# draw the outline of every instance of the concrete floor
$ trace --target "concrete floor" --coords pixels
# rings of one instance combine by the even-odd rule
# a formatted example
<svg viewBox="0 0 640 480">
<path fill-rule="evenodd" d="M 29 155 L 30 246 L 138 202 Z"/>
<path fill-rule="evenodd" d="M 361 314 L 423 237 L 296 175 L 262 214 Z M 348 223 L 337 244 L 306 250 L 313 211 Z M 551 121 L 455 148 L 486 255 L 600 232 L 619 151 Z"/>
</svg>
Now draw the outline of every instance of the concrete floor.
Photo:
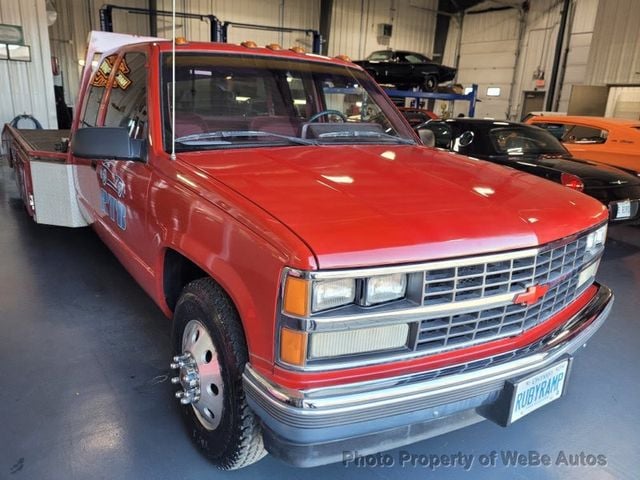
<svg viewBox="0 0 640 480">
<path fill-rule="evenodd" d="M 488 422 L 401 449 L 416 455 L 475 455 L 469 474 L 461 467 L 437 467 L 432 475 L 429 466 L 399 466 L 400 450 L 388 452 L 395 466 L 360 468 L 338 464 L 307 470 L 293 468 L 269 457 L 246 469 L 232 473 L 218 472 L 193 448 L 181 424 L 171 386 L 167 380 L 169 356 L 169 323 L 90 229 L 66 229 L 36 225 L 26 216 L 6 164 L 0 167 L 0 406 L 0 479 L 167 479 L 224 478 L 247 479 L 274 478 L 337 479 L 348 478 L 431 478 L 446 479 L 468 476 L 475 479 L 563 478 L 570 479 L 640 478 L 640 324 L 640 229 L 625 227 L 611 228 L 606 255 L 598 279 L 612 287 L 617 297 L 611 317 L 585 350 L 579 352 L 574 365 L 567 396 L 505 429 Z M 546 453 L 554 463 L 560 455 L 603 455 L 607 466 L 505 466 L 499 456 L 496 466 L 480 466 L 480 457 L 495 450 Z"/>
</svg>

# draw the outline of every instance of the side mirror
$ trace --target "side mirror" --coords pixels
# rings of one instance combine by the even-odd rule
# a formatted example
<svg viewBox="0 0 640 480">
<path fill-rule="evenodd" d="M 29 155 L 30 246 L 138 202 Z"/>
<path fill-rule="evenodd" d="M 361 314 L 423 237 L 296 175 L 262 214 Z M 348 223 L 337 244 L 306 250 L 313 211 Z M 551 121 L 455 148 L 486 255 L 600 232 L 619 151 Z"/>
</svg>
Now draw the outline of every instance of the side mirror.
<svg viewBox="0 0 640 480">
<path fill-rule="evenodd" d="M 71 141 L 71 149 L 72 155 L 82 158 L 97 160 L 111 160 L 142 161 L 144 157 L 144 140 L 134 139 L 129 137 L 128 129 L 124 128 L 98 127 L 79 128 L 74 134 Z"/>
<path fill-rule="evenodd" d="M 420 128 L 419 130 L 418 128 L 418 133 L 421 140 L 424 145 L 430 147 L 434 147 L 435 145 L 435 136 L 432 130 L 428 128 Z"/>
</svg>

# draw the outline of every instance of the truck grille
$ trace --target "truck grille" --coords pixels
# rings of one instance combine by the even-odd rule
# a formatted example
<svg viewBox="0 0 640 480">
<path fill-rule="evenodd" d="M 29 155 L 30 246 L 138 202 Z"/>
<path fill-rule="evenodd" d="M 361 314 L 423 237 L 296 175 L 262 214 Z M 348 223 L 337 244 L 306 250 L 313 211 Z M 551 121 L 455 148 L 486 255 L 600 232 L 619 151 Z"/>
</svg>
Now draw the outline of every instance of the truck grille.
<svg viewBox="0 0 640 480">
<path fill-rule="evenodd" d="M 578 280 L 586 249 L 586 237 L 581 237 L 564 245 L 546 249 L 534 255 L 521 258 L 428 270 L 424 272 L 423 305 L 427 306 L 449 304 L 456 314 L 433 315 L 419 323 L 414 349 L 425 353 L 459 348 L 519 334 L 545 321 L 573 301 L 589 284 L 578 290 Z M 495 296 L 521 293 L 529 287 L 538 284 L 548 284 L 550 288 L 540 301 L 530 306 L 513 303 L 511 298 L 499 305 L 481 309 L 474 305 L 474 300 L 489 300 Z M 456 311 L 456 302 L 461 308 Z"/>
</svg>

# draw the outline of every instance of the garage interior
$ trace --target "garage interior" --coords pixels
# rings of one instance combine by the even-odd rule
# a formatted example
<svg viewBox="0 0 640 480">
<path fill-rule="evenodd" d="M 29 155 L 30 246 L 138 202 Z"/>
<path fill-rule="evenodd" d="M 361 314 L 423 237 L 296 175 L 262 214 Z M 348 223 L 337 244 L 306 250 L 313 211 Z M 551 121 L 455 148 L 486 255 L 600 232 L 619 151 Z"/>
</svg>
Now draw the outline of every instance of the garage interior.
<svg viewBox="0 0 640 480">
<path fill-rule="evenodd" d="M 357 467 L 334 464 L 302 471 L 269 456 L 241 472 L 218 472 L 193 446 L 177 412 L 169 370 L 171 326 L 163 314 L 89 227 L 76 229 L 38 225 L 27 216 L 12 171 L 4 155 L 0 163 L 0 314 L 4 331 L 0 338 L 1 386 L 0 478 L 82 479 L 87 478 L 273 478 L 407 478 L 494 478 L 635 479 L 640 471 L 640 381 L 635 366 L 640 364 L 640 330 L 637 324 L 640 307 L 640 227 L 633 225 L 610 226 L 606 250 L 596 279 L 612 289 L 616 298 L 610 318 L 577 357 L 566 397 L 504 429 L 487 421 L 390 452 L 396 459 L 401 449 L 424 455 L 463 452 L 474 455 L 502 451 L 605 455 L 607 464 L 594 466 L 485 468 L 477 463 L 468 471 L 459 467 L 431 469 L 420 465 L 410 468 Z M 320 54 L 361 59 L 376 50 L 395 49 L 419 52 L 458 70 L 455 82 L 466 88 L 477 85 L 475 117 L 517 121 L 533 110 L 640 120 L 640 1 L 625 0 L 177 0 L 176 10 L 190 15 L 178 19 L 177 35 L 196 41 L 210 41 L 212 16 L 229 24 L 227 42 L 237 44 L 246 40 L 314 49 L 313 30 L 323 36 Z M 24 45 L 30 46 L 29 61 L 0 60 L 0 116 L 4 124 L 26 113 L 46 129 L 64 128 L 75 109 L 88 33 L 101 27 L 102 0 L 0 0 L 0 25 L 21 26 Z M 132 13 L 128 9 L 171 11 L 171 0 L 113 0 L 112 25 L 113 32 L 170 38 L 171 19 L 160 14 Z M 425 106 L 440 116 L 455 117 L 469 113 L 468 102 L 435 99 Z"/>
</svg>

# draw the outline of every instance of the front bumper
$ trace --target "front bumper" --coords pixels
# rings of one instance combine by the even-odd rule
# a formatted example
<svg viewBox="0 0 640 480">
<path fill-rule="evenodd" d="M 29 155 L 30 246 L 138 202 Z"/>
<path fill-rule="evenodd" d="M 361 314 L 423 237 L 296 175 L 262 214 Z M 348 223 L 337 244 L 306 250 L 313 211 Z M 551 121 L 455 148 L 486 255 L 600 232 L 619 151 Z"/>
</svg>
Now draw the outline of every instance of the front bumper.
<svg viewBox="0 0 640 480">
<path fill-rule="evenodd" d="M 534 373 L 547 367 L 559 359 L 576 351 L 597 331 L 609 314 L 613 301 L 613 294 L 606 286 L 598 285 L 597 292 L 588 304 L 559 328 L 525 348 L 495 357 L 448 368 L 435 372 L 424 372 L 372 381 L 302 391 L 286 389 L 271 383 L 248 365 L 243 376 L 244 386 L 249 404 L 263 422 L 265 447 L 273 455 L 293 465 L 307 467 L 342 461 L 344 452 L 357 450 L 359 454 L 364 455 L 394 448 L 435 436 L 490 418 L 508 380 Z"/>
</svg>

